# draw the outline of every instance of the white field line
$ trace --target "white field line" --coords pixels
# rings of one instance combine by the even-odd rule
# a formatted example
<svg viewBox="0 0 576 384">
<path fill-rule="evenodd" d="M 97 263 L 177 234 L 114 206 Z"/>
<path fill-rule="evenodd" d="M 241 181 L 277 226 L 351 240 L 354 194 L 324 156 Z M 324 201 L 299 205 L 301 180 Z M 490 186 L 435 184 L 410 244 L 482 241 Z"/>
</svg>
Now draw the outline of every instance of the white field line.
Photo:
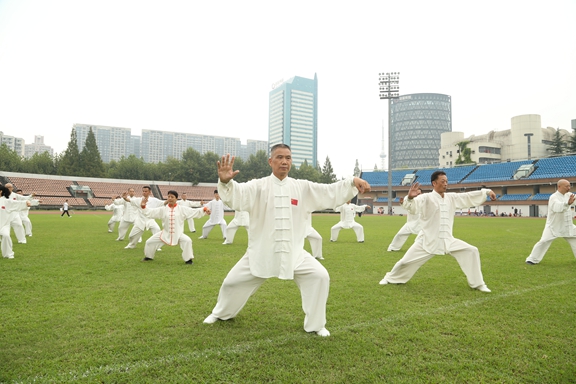
<svg viewBox="0 0 576 384">
<path fill-rule="evenodd" d="M 283 345 L 310 335 L 300 332 L 289 333 L 272 339 L 264 339 L 247 342 L 224 348 L 204 350 L 165 356 L 142 361 L 111 364 L 97 367 L 93 367 L 83 371 L 75 371 L 63 372 L 53 376 L 39 375 L 22 380 L 14 380 L 13 383 L 58 382 L 68 382 L 85 379 L 98 375 L 124 373 L 171 364 L 192 363 L 197 360 L 226 355 L 235 355 L 270 345 Z M 575 278 L 519 290 L 508 291 L 500 294 L 487 293 L 476 299 L 461 302 L 424 311 L 415 311 L 399 314 L 391 315 L 371 321 L 338 327 L 328 327 L 332 334 L 349 330 L 376 326 L 381 323 L 388 323 L 411 318 L 427 316 L 453 311 L 465 307 L 472 307 L 487 302 L 502 299 L 513 296 L 521 296 L 532 292 L 569 284 L 576 281 Z M 386 290 L 386 286 L 381 288 Z"/>
</svg>

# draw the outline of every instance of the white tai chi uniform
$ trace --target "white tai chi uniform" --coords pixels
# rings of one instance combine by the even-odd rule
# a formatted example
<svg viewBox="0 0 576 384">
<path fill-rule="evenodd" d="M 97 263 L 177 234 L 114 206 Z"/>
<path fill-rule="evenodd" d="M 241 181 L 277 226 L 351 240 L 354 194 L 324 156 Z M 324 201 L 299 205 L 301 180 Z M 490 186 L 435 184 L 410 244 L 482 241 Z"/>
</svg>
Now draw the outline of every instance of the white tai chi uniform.
<svg viewBox="0 0 576 384">
<path fill-rule="evenodd" d="M 125 237 L 129 227 L 134 224 L 134 222 L 138 216 L 138 207 L 133 205 L 128 201 L 121 198 L 114 200 L 114 204 L 118 205 L 123 204 L 124 206 L 123 214 L 122 218 L 118 227 L 118 236 L 117 241 L 123 241 Z"/>
<path fill-rule="evenodd" d="M 345 203 L 344 205 L 339 206 L 334 209 L 335 212 L 340 212 L 340 222 L 339 222 L 331 228 L 331 237 L 330 241 L 336 241 L 339 233 L 341 229 L 353 229 L 356 235 L 358 242 L 364 242 L 364 233 L 362 225 L 358 224 L 354 219 L 356 212 L 364 212 L 367 206 L 367 205 L 358 206 L 354 204 Z"/>
<path fill-rule="evenodd" d="M 26 200 L 13 199 L 2 196 L 0 199 L 0 236 L 2 240 L 0 247 L 3 258 L 14 258 L 13 243 L 10 234 L 10 229 L 12 213 L 18 214 L 19 211 L 28 209 Z M 31 200 L 31 205 L 38 205 L 38 200 Z"/>
<path fill-rule="evenodd" d="M 407 213 L 407 222 L 403 226 L 398 232 L 393 239 L 387 250 L 388 252 L 392 251 L 396 251 L 400 250 L 410 235 L 415 234 L 417 235 L 421 230 L 421 226 L 419 220 L 419 215 L 417 214 Z"/>
<path fill-rule="evenodd" d="M 120 204 L 112 203 L 113 204 L 106 205 L 105 208 L 108 211 L 112 211 L 113 215 L 110 219 L 107 224 L 108 226 L 108 232 L 113 232 L 115 224 L 115 223 L 120 222 L 121 222 L 124 210 L 124 204 Z"/>
<path fill-rule="evenodd" d="M 543 258 L 550 246 L 553 240 L 562 236 L 570 245 L 574 255 L 576 258 L 576 228 L 573 223 L 572 217 L 573 213 L 570 207 L 576 205 L 576 201 L 571 205 L 567 204 L 571 193 L 563 194 L 557 191 L 550 196 L 548 206 L 548 214 L 544 230 L 541 239 L 534 246 L 531 253 L 526 260 L 534 264 L 538 264 Z"/>
<path fill-rule="evenodd" d="M 145 216 L 140 208 L 143 197 L 138 198 L 134 197 L 130 199 L 130 204 L 138 209 L 138 213 L 132 229 L 129 235 L 129 243 L 126 248 L 135 248 L 137 243 L 141 238 L 145 230 L 150 230 L 154 234 L 160 232 L 160 228 L 158 224 L 154 219 L 148 218 Z M 164 202 L 154 197 L 149 197 L 146 206 L 148 208 L 155 208 L 163 206 Z"/>
<path fill-rule="evenodd" d="M 464 193 L 444 193 L 444 199 L 437 191 L 421 194 L 412 199 L 404 198 L 403 207 L 412 214 L 420 214 L 421 230 L 414 243 L 408 250 L 402 259 L 397 262 L 391 271 L 387 273 L 381 283 L 406 283 L 424 263 L 436 255 L 450 254 L 456 259 L 465 275 L 471 288 L 477 288 L 485 285 L 482 274 L 479 252 L 477 248 L 463 241 L 453 237 L 453 230 L 454 214 L 457 209 L 483 205 L 486 201 L 486 197 L 492 192 L 489 188 L 476 191 Z"/>
<path fill-rule="evenodd" d="M 248 212 L 240 211 L 236 210 L 235 215 L 233 219 L 227 226 L 225 237 L 225 240 L 223 244 L 232 244 L 236 233 L 239 227 L 245 227 L 248 232 L 249 228 L 249 216 Z"/>
<path fill-rule="evenodd" d="M 19 214 L 25 231 L 25 235 L 29 237 L 32 237 L 32 224 L 30 219 L 29 218 L 29 212 L 30 208 L 28 207 L 27 209 L 19 211 Z"/>
<path fill-rule="evenodd" d="M 167 205 L 155 208 L 146 208 L 141 211 L 148 219 L 161 219 L 164 227 L 161 231 L 154 234 L 146 241 L 144 253 L 146 258 L 153 259 L 156 252 L 159 247 L 164 244 L 172 246 L 179 244 L 182 251 L 182 257 L 185 262 L 193 259 L 192 241 L 188 235 L 184 234 L 184 221 L 191 218 L 201 218 L 205 213 L 203 208 L 193 208 L 182 206 L 178 203 L 173 206 Z"/>
<path fill-rule="evenodd" d="M 10 225 L 13 229 L 18 242 L 19 243 L 26 244 L 26 236 L 23 224 L 21 217 L 19 208 L 13 207 L 15 208 L 6 208 L 9 213 Z M 33 197 L 32 195 L 25 196 L 12 192 L 8 198 L 9 200 L 16 201 L 32 201 Z"/>
<path fill-rule="evenodd" d="M 304 249 L 304 239 L 308 228 L 306 223 L 311 212 L 331 206 L 335 206 L 347 201 L 358 193 L 351 178 L 332 184 L 319 184 L 304 180 L 297 180 L 287 177 L 282 180 L 272 175 L 244 183 L 238 183 L 232 180 L 225 184 L 219 182 L 218 191 L 227 205 L 236 210 L 246 211 L 250 214 L 249 241 L 246 253 L 231 270 L 225 278 L 219 293 L 218 301 L 210 316 L 223 320 L 234 318 L 244 306 L 249 298 L 267 278 L 274 277 L 287 280 L 294 280 L 301 292 L 303 310 L 305 314 L 304 329 L 308 332 L 317 332 L 323 329 L 326 323 L 326 306 L 329 290 L 329 276 L 327 270 Z"/>
<path fill-rule="evenodd" d="M 199 208 L 203 206 L 200 202 L 188 200 L 183 200 L 183 199 L 176 202 L 181 206 L 193 208 Z M 190 219 L 187 219 L 189 230 L 191 232 L 196 232 L 194 220 L 193 218 L 188 218 Z"/>
<path fill-rule="evenodd" d="M 227 226 L 226 222 L 224 219 L 224 204 L 222 200 L 213 199 L 209 203 L 205 205 L 211 212 L 210 217 L 203 226 L 201 238 L 207 238 L 214 226 L 219 225 L 221 229 L 223 238 L 225 239 Z"/>
<path fill-rule="evenodd" d="M 307 228 L 305 238 L 310 242 L 311 252 L 313 257 L 319 260 L 323 260 L 322 249 L 322 237 L 312 226 L 311 214 L 307 221 Z"/>
</svg>

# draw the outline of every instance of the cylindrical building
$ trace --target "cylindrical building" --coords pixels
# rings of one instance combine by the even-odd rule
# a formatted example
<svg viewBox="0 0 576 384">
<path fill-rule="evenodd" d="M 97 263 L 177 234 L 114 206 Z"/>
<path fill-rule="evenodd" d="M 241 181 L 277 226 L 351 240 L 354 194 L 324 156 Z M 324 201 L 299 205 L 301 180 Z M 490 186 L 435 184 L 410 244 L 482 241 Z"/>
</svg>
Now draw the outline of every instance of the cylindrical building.
<svg viewBox="0 0 576 384">
<path fill-rule="evenodd" d="M 390 163 L 391 169 L 399 169 L 403 168 L 412 169 L 438 166 L 438 152 L 441 146 L 441 134 L 452 131 L 451 97 L 443 94 L 426 93 L 403 95 L 396 99 L 391 99 L 391 154 Z"/>
</svg>

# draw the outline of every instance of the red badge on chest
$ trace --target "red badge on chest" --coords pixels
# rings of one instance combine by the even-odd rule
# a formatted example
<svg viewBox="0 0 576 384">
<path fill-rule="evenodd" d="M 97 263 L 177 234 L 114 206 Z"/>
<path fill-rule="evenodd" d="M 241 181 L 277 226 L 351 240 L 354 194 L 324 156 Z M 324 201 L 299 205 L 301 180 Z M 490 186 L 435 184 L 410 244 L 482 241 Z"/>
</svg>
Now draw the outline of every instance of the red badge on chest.
<svg viewBox="0 0 576 384">
<path fill-rule="evenodd" d="M 291 199 L 291 204 L 297 206 L 298 204 L 298 200 L 296 199 Z"/>
</svg>

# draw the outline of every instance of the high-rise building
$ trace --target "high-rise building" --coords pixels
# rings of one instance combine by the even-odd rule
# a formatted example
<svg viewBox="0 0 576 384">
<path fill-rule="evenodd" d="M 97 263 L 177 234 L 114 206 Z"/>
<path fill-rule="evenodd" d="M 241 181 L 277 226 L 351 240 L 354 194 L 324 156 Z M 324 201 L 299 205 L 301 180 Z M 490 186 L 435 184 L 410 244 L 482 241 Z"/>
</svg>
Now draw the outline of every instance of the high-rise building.
<svg viewBox="0 0 576 384">
<path fill-rule="evenodd" d="M 50 156 L 53 156 L 53 148 L 50 146 L 44 144 L 44 136 L 39 135 L 35 135 L 34 143 L 25 145 L 25 155 L 24 153 L 25 158 L 31 158 L 35 153 L 41 154 L 47 151 Z"/>
<path fill-rule="evenodd" d="M 316 73 L 313 80 L 296 76 L 281 84 L 269 93 L 269 133 L 268 137 L 269 147 L 281 143 L 289 145 L 292 151 L 293 166 L 299 167 L 305 160 L 309 165 L 316 166 L 317 160 L 317 127 L 318 85 Z"/>
<path fill-rule="evenodd" d="M 131 140 L 131 129 L 129 128 L 109 127 L 105 126 L 82 124 L 74 124 L 73 128 L 76 132 L 78 148 L 80 152 L 83 150 L 88 133 L 91 127 L 94 134 L 100 155 L 103 162 L 107 163 L 113 160 L 120 160 L 122 156 L 127 157 L 131 152 L 132 143 Z"/>
<path fill-rule="evenodd" d="M 20 138 L 3 134 L 2 130 L 1 132 L 0 130 L 0 144 L 4 144 L 10 149 L 14 151 L 15 151 L 18 156 L 23 156 L 24 152 L 25 142 L 23 138 Z"/>
<path fill-rule="evenodd" d="M 398 99 L 391 99 L 391 150 L 389 161 L 391 169 L 436 167 L 438 163 L 438 151 L 441 146 L 441 134 L 452 131 L 451 97 L 443 94 L 425 93 L 401 95 Z"/>
</svg>

